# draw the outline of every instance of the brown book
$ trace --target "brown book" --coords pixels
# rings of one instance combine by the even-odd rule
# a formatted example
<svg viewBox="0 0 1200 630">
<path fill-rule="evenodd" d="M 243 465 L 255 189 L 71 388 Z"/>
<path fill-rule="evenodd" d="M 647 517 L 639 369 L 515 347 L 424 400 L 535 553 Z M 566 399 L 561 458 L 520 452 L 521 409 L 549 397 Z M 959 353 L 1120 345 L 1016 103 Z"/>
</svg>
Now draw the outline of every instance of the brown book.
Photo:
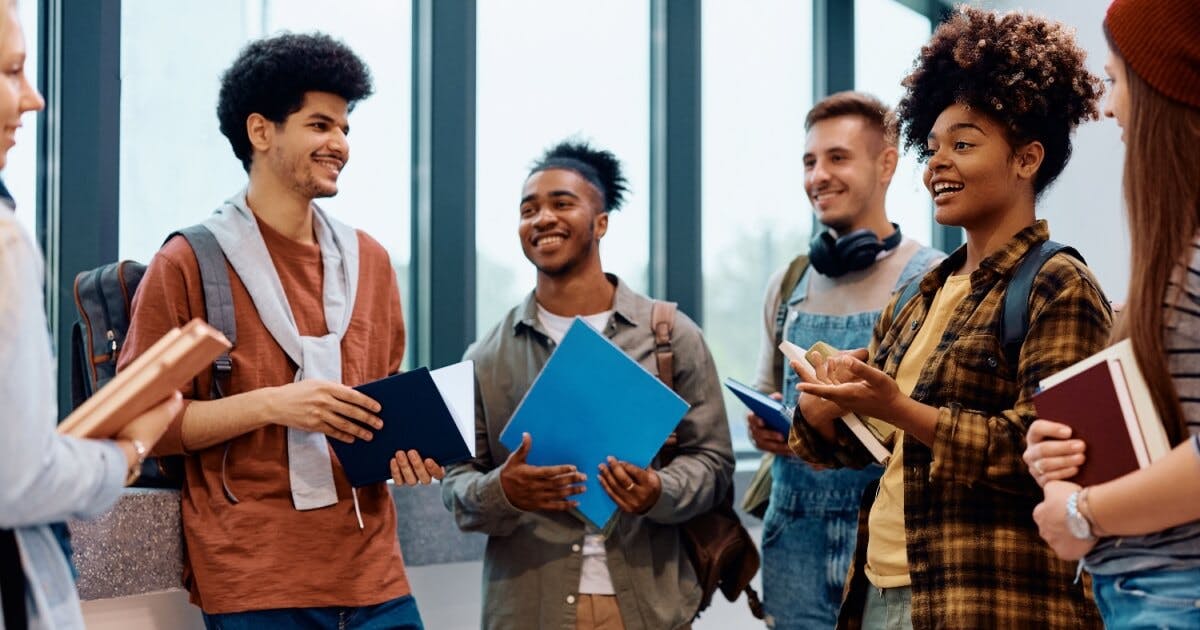
<svg viewBox="0 0 1200 630">
<path fill-rule="evenodd" d="M 1072 438 L 1082 439 L 1086 443 L 1085 462 L 1078 474 L 1070 480 L 1083 486 L 1099 484 L 1116 478 L 1149 464 L 1150 458 L 1142 428 L 1134 409 L 1120 360 L 1110 359 L 1097 362 L 1085 369 L 1037 393 L 1032 399 L 1039 417 L 1066 424 L 1072 428 Z"/>
<path fill-rule="evenodd" d="M 224 335 L 201 320 L 195 319 L 183 327 L 171 330 L 115 376 L 111 381 L 82 404 L 58 426 L 58 433 L 81 438 L 107 438 L 117 434 L 126 424 L 166 399 L 214 361 L 223 352 L 232 347 Z"/>
</svg>

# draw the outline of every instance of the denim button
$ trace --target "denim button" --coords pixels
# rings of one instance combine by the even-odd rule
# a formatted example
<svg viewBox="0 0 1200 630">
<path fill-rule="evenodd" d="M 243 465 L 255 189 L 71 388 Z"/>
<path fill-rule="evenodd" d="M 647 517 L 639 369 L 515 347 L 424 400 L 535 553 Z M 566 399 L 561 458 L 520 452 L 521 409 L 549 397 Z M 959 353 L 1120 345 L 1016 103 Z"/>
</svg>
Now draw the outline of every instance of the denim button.
<svg viewBox="0 0 1200 630">
<path fill-rule="evenodd" d="M 574 604 L 576 600 L 575 596 L 573 595 L 568 595 L 566 599 L 566 603 L 569 604 Z"/>
<path fill-rule="evenodd" d="M 992 368 L 997 367 L 998 363 L 995 357 L 989 356 L 986 360 L 987 365 Z"/>
</svg>

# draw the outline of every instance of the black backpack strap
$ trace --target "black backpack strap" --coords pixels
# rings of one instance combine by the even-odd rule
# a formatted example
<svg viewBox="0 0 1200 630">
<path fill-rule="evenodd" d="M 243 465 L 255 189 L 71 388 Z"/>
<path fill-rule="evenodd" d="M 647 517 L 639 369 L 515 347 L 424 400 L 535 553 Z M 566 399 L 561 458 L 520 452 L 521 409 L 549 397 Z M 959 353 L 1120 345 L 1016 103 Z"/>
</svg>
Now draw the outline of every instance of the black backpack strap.
<svg viewBox="0 0 1200 630">
<path fill-rule="evenodd" d="M 1010 364 L 1015 366 L 1029 327 L 1029 305 L 1034 283 L 1043 266 L 1054 256 L 1061 252 L 1073 257 L 1086 265 L 1085 259 L 1072 247 L 1048 240 L 1031 247 L 1021 259 L 1005 291 L 1002 316 L 1000 322 L 999 337 L 1003 351 Z"/>
<path fill-rule="evenodd" d="M 212 232 L 202 225 L 194 225 L 171 234 L 167 241 L 177 235 L 182 236 L 188 241 L 196 257 L 203 286 L 207 322 L 222 332 L 232 345 L 236 346 L 236 326 L 231 284 L 224 253 Z M 214 360 L 214 389 L 218 387 L 218 379 L 229 376 L 232 371 L 232 362 L 228 352 L 224 352 Z M 220 392 L 214 391 L 214 398 Z"/>
<path fill-rule="evenodd" d="M 921 282 L 924 276 L 923 274 L 914 277 L 905 284 L 899 291 L 899 297 L 894 305 L 891 320 L 893 326 L 903 308 L 919 291 Z"/>
</svg>

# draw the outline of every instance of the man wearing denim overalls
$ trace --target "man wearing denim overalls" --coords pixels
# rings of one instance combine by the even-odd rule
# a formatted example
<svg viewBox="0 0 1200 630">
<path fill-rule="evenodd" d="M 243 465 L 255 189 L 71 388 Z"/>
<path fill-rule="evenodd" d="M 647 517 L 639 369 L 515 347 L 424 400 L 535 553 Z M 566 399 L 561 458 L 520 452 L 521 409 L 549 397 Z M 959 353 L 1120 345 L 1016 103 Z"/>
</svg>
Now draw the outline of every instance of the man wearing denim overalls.
<svg viewBox="0 0 1200 630">
<path fill-rule="evenodd" d="M 777 360 L 776 339 L 785 339 L 805 349 L 820 340 L 840 350 L 867 347 L 877 320 L 893 291 L 921 275 L 943 257 L 943 253 L 904 237 L 887 216 L 884 199 L 898 162 L 897 135 L 893 113 L 875 97 L 857 92 L 840 92 L 821 100 L 805 119 L 804 190 L 823 228 L 809 244 L 808 263 L 796 263 L 803 271 L 791 286 L 782 286 L 787 268 L 777 271 L 768 282 L 763 313 L 764 337 L 755 387 L 766 393 L 778 393 L 789 408 L 796 405 L 798 377 L 789 364 Z M 775 456 L 769 506 L 765 514 L 762 545 L 764 602 L 767 625 L 778 630 L 834 627 L 849 564 L 855 545 L 858 513 L 863 487 L 880 476 L 883 468 L 817 470 L 792 455 L 785 436 L 766 427 L 758 416 L 748 415 L 749 433 L 756 447 Z"/>
</svg>

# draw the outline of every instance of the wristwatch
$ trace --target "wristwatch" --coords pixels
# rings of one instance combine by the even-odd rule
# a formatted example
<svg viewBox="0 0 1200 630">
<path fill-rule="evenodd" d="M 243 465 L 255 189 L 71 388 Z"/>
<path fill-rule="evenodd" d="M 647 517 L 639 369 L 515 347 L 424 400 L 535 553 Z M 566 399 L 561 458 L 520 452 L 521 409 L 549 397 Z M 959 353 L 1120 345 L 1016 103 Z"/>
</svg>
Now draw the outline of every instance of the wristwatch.
<svg viewBox="0 0 1200 630">
<path fill-rule="evenodd" d="M 142 465 L 147 457 L 148 449 L 142 441 L 137 439 L 132 439 L 130 442 L 136 453 L 137 457 L 136 462 L 131 465 L 129 469 L 128 475 L 125 481 L 125 485 L 128 486 L 135 482 L 141 474 Z"/>
<path fill-rule="evenodd" d="M 1078 501 L 1082 490 L 1073 493 L 1069 496 L 1066 502 L 1066 522 L 1069 530 L 1073 537 L 1080 540 L 1094 540 L 1093 529 L 1091 524 L 1085 516 L 1078 510 Z"/>
</svg>

